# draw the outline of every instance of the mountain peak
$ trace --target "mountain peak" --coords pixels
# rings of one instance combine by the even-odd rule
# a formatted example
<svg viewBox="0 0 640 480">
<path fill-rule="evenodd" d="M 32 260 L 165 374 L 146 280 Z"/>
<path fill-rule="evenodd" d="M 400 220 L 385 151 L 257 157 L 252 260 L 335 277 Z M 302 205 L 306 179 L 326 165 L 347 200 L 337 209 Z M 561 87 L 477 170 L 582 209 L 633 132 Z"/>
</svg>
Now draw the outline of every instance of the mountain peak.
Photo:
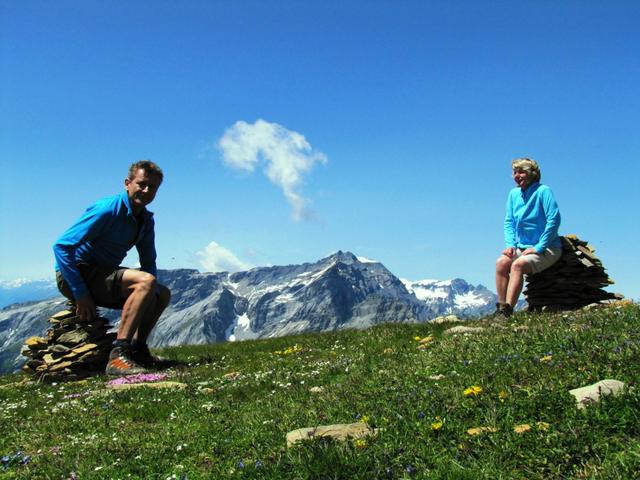
<svg viewBox="0 0 640 480">
<path fill-rule="evenodd" d="M 358 261 L 358 258 L 352 253 L 348 251 L 344 251 L 338 250 L 338 251 L 325 258 L 324 260 L 339 261 L 345 263 L 354 263 Z"/>
</svg>

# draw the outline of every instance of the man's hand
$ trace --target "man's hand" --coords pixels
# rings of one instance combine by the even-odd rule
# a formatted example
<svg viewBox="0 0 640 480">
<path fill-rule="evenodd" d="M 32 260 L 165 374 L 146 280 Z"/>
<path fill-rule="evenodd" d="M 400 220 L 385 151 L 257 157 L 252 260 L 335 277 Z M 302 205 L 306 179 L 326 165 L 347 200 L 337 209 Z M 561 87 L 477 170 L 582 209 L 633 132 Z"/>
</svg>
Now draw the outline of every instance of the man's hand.
<svg viewBox="0 0 640 480">
<path fill-rule="evenodd" d="M 522 255 L 536 254 L 537 252 L 534 247 L 530 247 L 522 251 Z"/>
<path fill-rule="evenodd" d="M 510 247 L 502 251 L 502 255 L 504 255 L 512 259 L 515 254 L 515 249 L 514 247 Z"/>
<path fill-rule="evenodd" d="M 76 315 L 80 317 L 82 321 L 90 322 L 94 321 L 96 317 L 96 307 L 94 302 L 91 296 L 88 294 L 76 300 Z"/>
</svg>

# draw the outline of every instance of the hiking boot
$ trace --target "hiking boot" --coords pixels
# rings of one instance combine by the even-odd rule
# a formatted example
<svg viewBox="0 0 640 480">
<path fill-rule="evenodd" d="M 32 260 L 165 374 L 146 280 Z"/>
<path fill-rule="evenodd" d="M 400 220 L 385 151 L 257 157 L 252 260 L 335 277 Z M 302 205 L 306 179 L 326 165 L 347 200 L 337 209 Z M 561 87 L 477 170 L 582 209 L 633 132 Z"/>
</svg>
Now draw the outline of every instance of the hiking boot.
<svg viewBox="0 0 640 480">
<path fill-rule="evenodd" d="M 496 306 L 496 310 L 494 315 L 498 317 L 509 318 L 513 313 L 513 308 L 510 304 L 506 303 L 497 303 Z"/>
<path fill-rule="evenodd" d="M 149 350 L 148 345 L 144 344 L 143 346 L 137 346 L 134 348 L 132 348 L 132 357 L 135 362 L 142 366 L 146 368 L 158 368 L 168 361 L 164 358 L 153 355 Z"/>
<path fill-rule="evenodd" d="M 128 375 L 146 373 L 149 371 L 132 359 L 130 348 L 121 346 L 112 348 L 105 371 L 106 375 Z"/>
</svg>

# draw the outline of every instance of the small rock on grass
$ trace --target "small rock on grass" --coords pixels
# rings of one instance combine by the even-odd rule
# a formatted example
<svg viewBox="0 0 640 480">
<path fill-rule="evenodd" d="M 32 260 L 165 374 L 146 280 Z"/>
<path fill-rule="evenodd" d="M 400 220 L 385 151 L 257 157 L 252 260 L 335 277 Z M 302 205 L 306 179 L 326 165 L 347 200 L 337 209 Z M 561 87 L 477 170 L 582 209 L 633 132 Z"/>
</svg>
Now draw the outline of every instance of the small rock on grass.
<svg viewBox="0 0 640 480">
<path fill-rule="evenodd" d="M 338 424 L 323 426 L 311 427 L 294 430 L 288 433 L 286 437 L 287 443 L 287 447 L 291 447 L 296 443 L 300 441 L 323 437 L 331 437 L 337 440 L 345 440 L 349 438 L 356 439 L 376 435 L 379 430 L 371 428 L 368 424 L 361 422 L 348 424 Z"/>
<path fill-rule="evenodd" d="M 439 316 L 431 320 L 430 323 L 436 324 L 461 322 L 461 320 L 455 315 L 448 315 L 444 316 Z"/>
<path fill-rule="evenodd" d="M 124 390 L 141 388 L 168 389 L 178 389 L 178 390 L 186 388 L 187 384 L 181 382 L 169 381 L 162 381 L 158 382 L 151 382 L 123 384 L 115 384 L 107 385 L 107 388 L 111 390 Z"/>
<path fill-rule="evenodd" d="M 571 390 L 568 392 L 576 398 L 577 408 L 583 409 L 590 403 L 599 401 L 602 395 L 616 395 L 620 393 L 624 390 L 625 386 L 623 382 L 613 379 L 606 379 L 590 385 Z"/>
<path fill-rule="evenodd" d="M 485 330 L 484 328 L 480 327 L 470 327 L 459 325 L 449 329 L 444 332 L 445 335 L 462 334 L 475 333 L 479 333 Z"/>
</svg>

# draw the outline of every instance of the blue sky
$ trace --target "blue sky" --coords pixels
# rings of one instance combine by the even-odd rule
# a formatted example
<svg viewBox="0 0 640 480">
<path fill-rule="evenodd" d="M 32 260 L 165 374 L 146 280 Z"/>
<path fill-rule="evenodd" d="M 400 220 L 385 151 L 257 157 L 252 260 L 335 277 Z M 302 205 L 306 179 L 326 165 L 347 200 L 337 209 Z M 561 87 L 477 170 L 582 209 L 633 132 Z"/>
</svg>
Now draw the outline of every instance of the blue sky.
<svg viewBox="0 0 640 480">
<path fill-rule="evenodd" d="M 502 223 L 507 192 L 512 187 L 510 160 L 530 155 L 542 165 L 542 181 L 552 187 L 562 212 L 561 233 L 574 233 L 591 242 L 616 283 L 611 290 L 640 298 L 639 261 L 633 247 L 640 236 L 639 195 L 636 178 L 639 164 L 640 2 L 528 1 L 63 1 L 0 0 L 0 280 L 52 277 L 51 244 L 93 200 L 119 192 L 129 163 L 147 157 L 165 170 L 165 181 L 151 209 L 156 213 L 159 267 L 211 269 L 312 262 L 341 248 L 383 262 L 395 275 L 413 280 L 461 278 L 493 288 L 495 259 L 503 247 Z M 225 155 L 222 138 L 237 140 L 235 154 Z"/>
</svg>

